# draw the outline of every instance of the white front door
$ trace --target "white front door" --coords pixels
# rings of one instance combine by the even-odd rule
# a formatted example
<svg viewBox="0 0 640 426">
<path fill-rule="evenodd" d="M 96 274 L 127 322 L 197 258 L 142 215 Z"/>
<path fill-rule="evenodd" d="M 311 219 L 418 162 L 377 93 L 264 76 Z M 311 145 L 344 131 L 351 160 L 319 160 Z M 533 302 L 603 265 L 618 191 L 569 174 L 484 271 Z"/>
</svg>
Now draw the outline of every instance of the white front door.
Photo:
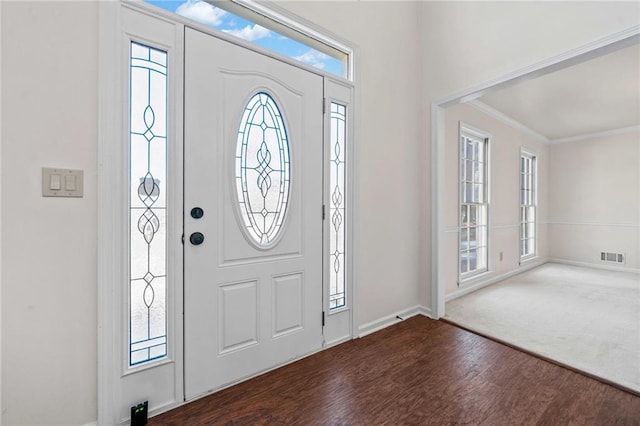
<svg viewBox="0 0 640 426">
<path fill-rule="evenodd" d="M 185 387 L 188 400 L 322 348 L 322 299 L 323 81 L 322 77 L 192 29 L 185 29 L 185 140 L 184 179 Z"/>
</svg>

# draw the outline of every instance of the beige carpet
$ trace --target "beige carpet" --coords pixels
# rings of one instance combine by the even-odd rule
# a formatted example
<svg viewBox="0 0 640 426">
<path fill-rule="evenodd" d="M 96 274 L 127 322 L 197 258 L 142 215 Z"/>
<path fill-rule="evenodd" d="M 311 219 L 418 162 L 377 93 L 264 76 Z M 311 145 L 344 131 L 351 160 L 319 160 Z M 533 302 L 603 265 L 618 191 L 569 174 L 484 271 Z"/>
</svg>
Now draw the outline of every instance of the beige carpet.
<svg viewBox="0 0 640 426">
<path fill-rule="evenodd" d="M 541 266 L 447 303 L 445 318 L 462 326 L 567 365 L 640 392 L 640 274 L 618 272 L 548 263 Z"/>
</svg>

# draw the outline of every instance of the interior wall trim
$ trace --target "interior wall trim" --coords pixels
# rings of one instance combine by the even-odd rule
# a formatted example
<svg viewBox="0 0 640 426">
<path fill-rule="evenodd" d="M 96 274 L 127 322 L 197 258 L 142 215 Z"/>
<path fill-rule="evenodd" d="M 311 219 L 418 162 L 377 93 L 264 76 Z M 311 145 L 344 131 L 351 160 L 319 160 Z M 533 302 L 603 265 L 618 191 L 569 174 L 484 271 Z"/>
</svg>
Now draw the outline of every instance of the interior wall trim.
<svg viewBox="0 0 640 426">
<path fill-rule="evenodd" d="M 628 272 L 633 273 L 640 274 L 640 268 L 632 268 L 621 266 L 611 265 L 602 263 L 588 262 L 576 261 L 564 259 L 555 258 L 551 258 L 547 261 L 550 263 L 553 263 L 572 266 L 576 266 L 604 270 L 622 272 Z"/>
<path fill-rule="evenodd" d="M 414 316 L 421 315 L 432 318 L 431 311 L 428 307 L 420 305 L 416 305 L 411 307 L 386 316 L 362 325 L 359 328 L 359 332 L 358 337 L 363 337 L 378 331 Z"/>
<path fill-rule="evenodd" d="M 569 137 L 556 139 L 553 139 L 548 142 L 551 144 L 559 144 L 563 143 L 580 141 L 589 139 L 602 138 L 617 135 L 631 133 L 636 132 L 640 132 L 640 125 L 635 125 L 606 131 L 591 133 Z"/>
<path fill-rule="evenodd" d="M 470 105 L 489 116 L 509 126 L 521 131 L 535 139 L 546 144 L 550 144 L 550 140 L 546 137 L 520 122 L 477 99 L 467 102 Z"/>
<path fill-rule="evenodd" d="M 494 225 L 490 226 L 490 229 L 495 230 L 519 228 L 521 224 L 497 224 L 499 225 Z M 459 233 L 459 227 L 446 227 L 444 231 L 444 233 Z M 538 223 L 541 224 L 546 224 L 544 223 Z"/>
<path fill-rule="evenodd" d="M 551 225 L 574 226 L 590 226 L 613 227 L 636 228 L 640 228 L 640 223 L 614 223 L 592 222 L 576 222 L 554 221 L 548 221 L 544 224 Z"/>
<path fill-rule="evenodd" d="M 493 225 L 491 229 L 511 229 L 516 228 L 516 229 L 520 227 L 520 224 L 518 223 L 514 224 L 505 224 Z"/>
</svg>

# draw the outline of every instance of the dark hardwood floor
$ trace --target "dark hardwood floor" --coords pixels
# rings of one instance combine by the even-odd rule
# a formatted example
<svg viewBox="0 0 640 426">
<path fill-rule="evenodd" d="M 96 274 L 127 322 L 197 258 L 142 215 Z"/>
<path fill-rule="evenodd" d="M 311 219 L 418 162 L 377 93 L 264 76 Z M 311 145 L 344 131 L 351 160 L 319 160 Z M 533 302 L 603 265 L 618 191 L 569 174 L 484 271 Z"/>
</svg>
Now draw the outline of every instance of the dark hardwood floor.
<svg viewBox="0 0 640 426">
<path fill-rule="evenodd" d="M 440 321 L 434 321 L 419 315 L 366 337 L 348 342 L 222 391 L 151 419 L 149 425 L 285 424 L 308 425 L 450 424 L 516 425 L 640 425 L 640 398 L 582 375 Z"/>
</svg>

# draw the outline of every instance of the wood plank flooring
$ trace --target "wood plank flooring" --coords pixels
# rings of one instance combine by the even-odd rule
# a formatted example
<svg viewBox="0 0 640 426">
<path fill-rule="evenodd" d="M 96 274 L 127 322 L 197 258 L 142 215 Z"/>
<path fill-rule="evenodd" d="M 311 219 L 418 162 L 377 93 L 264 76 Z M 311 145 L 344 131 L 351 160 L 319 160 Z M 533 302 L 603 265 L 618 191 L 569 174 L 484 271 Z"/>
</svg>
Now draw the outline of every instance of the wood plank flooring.
<svg viewBox="0 0 640 426">
<path fill-rule="evenodd" d="M 450 424 L 511 425 L 640 425 L 640 398 L 600 382 L 443 322 L 417 316 L 368 336 L 340 345 L 150 419 L 149 425 L 203 425 L 236 424 L 278 425 L 285 424 L 308 425 Z"/>
</svg>

